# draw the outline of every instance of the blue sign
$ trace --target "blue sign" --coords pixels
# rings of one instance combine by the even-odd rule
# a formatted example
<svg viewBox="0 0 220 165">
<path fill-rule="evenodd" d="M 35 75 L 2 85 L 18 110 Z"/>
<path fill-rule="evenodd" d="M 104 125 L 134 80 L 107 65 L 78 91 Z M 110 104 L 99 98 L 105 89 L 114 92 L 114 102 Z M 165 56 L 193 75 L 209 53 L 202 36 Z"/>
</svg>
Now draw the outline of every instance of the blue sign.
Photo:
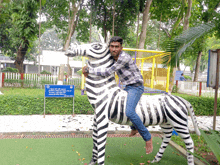
<svg viewBox="0 0 220 165">
<path fill-rule="evenodd" d="M 183 71 L 176 71 L 175 80 L 176 82 L 176 80 L 180 81 L 181 73 L 182 75 Z"/>
<path fill-rule="evenodd" d="M 74 85 L 45 85 L 45 97 L 74 97 Z"/>
</svg>

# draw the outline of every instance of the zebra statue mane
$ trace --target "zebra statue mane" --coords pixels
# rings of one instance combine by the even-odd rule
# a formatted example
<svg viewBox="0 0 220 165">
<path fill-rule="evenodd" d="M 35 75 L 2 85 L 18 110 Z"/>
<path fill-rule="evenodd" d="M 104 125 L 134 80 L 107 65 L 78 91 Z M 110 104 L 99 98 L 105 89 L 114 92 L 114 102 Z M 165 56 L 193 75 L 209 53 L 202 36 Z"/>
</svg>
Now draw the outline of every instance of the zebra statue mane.
<svg viewBox="0 0 220 165">
<path fill-rule="evenodd" d="M 119 124 L 128 125 L 132 125 L 131 121 L 125 115 L 127 92 L 119 88 L 116 83 L 114 74 L 105 77 L 89 74 L 86 80 L 86 91 L 89 101 L 94 109 L 93 130 L 93 151 L 92 158 L 89 165 L 94 165 L 98 162 L 98 165 L 103 165 L 105 161 L 105 147 L 109 120 Z M 163 140 L 160 148 L 152 162 L 158 162 L 160 161 L 167 146 L 171 138 L 173 129 L 175 130 L 185 143 L 187 150 L 194 152 L 194 144 L 189 133 L 188 124 L 188 113 L 190 114 L 195 130 L 196 134 L 200 135 L 195 115 L 192 107 L 190 103 L 181 97 L 173 96 L 169 94 L 164 94 L 160 95 L 155 95 L 151 96 L 143 94 L 138 104 L 135 111 L 143 122 L 146 127 L 150 125 L 160 125 L 161 129 L 164 134 Z M 85 56 L 89 58 L 88 63 L 89 67 L 97 68 L 101 69 L 111 67 L 114 63 L 109 50 L 108 45 L 104 43 L 96 42 L 97 43 L 86 44 L 75 47 L 65 53 L 68 57 L 81 56 Z M 194 156 L 187 152 L 187 157 L 188 165 L 194 165 Z"/>
</svg>

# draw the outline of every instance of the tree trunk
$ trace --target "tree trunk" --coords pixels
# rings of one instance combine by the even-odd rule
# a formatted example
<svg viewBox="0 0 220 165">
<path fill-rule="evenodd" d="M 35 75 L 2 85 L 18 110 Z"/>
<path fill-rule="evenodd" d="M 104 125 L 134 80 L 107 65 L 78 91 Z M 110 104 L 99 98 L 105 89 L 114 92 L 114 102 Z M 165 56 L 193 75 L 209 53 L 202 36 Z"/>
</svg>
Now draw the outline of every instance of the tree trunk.
<svg viewBox="0 0 220 165">
<path fill-rule="evenodd" d="M 158 41 L 157 48 L 159 51 L 160 38 L 160 33 L 161 25 L 162 15 L 162 11 L 161 14 L 160 21 L 159 30 Z"/>
<path fill-rule="evenodd" d="M 143 11 L 142 27 L 139 41 L 139 45 L 138 48 L 140 49 L 144 49 L 146 37 L 147 25 L 147 24 L 149 20 L 149 12 L 152 1 L 153 0 L 147 0 L 145 6 L 144 13 Z M 143 52 L 138 52 L 137 55 L 138 58 L 142 58 Z M 138 68 L 140 68 L 140 61 L 139 59 L 136 63 Z"/>
<path fill-rule="evenodd" d="M 147 0 L 145 6 L 144 12 L 143 13 L 142 28 L 140 36 L 139 47 L 139 49 L 144 49 L 144 47 L 146 36 L 146 32 L 148 20 L 149 12 L 152 1 L 153 0 Z"/>
<path fill-rule="evenodd" d="M 72 5 L 72 13 L 70 15 L 71 18 L 69 19 L 70 21 L 69 20 L 68 31 L 67 36 L 65 40 L 64 49 L 63 49 L 64 51 L 68 49 L 70 44 L 71 38 L 75 30 L 76 25 L 77 23 L 75 21 L 77 12 L 78 12 L 79 7 L 82 2 L 82 0 L 80 0 L 79 4 L 77 5 L 79 6 L 76 6 L 76 2 L 73 2 Z"/>
<path fill-rule="evenodd" d="M 92 30 L 92 12 L 91 10 L 90 17 L 90 34 L 89 41 L 91 44 L 91 40 Z"/>
<path fill-rule="evenodd" d="M 196 64 L 195 73 L 194 78 L 194 82 L 198 81 L 198 76 L 200 68 L 200 64 L 202 55 L 202 51 L 199 51 L 198 54 Z"/>
<path fill-rule="evenodd" d="M 77 20 L 75 21 L 77 13 L 79 9 L 79 7 L 82 2 L 82 0 L 80 0 L 79 4 L 77 5 L 79 6 L 76 6 L 76 2 L 74 0 L 72 3 L 72 10 L 71 10 L 69 5 L 69 19 L 68 30 L 67 37 L 66 37 L 64 46 L 63 50 L 66 51 L 69 47 L 71 39 L 72 36 L 75 30 L 77 24 Z M 71 77 L 72 73 L 72 70 L 69 64 L 69 56 L 68 59 L 67 64 L 68 70 L 68 74 L 67 72 L 68 77 Z M 70 3 L 69 4 L 70 6 Z"/>
<path fill-rule="evenodd" d="M 114 29 L 115 15 L 115 0 L 113 0 L 113 9 L 114 7 L 113 12 L 113 20 L 112 33 L 112 38 L 114 35 Z"/>
<path fill-rule="evenodd" d="M 24 59 L 27 51 L 28 50 L 29 42 L 29 41 L 25 40 L 24 43 L 24 48 L 21 43 L 20 47 L 18 48 L 17 55 L 16 59 L 14 63 L 14 64 L 19 71 L 19 73 L 24 73 L 23 64 Z"/>
<path fill-rule="evenodd" d="M 172 74 L 170 76 L 170 80 L 169 89 L 169 93 L 171 93 L 174 85 L 175 77 L 176 72 L 177 68 L 175 67 L 173 67 L 172 70 Z"/>
<path fill-rule="evenodd" d="M 137 28 L 137 30 L 136 34 L 137 32 L 136 41 L 136 48 L 138 48 L 138 39 L 139 27 L 139 23 L 140 11 L 138 14 Z"/>
<path fill-rule="evenodd" d="M 191 15 L 192 0 L 188 0 L 188 6 L 186 16 L 185 14 L 183 29 L 184 31 L 188 29 L 189 25 L 189 19 Z M 173 69 L 173 72 L 171 76 L 170 77 L 169 91 L 171 94 L 173 86 L 174 85 L 175 75 L 177 69 L 175 66 Z"/>
<path fill-rule="evenodd" d="M 184 21 L 183 29 L 184 31 L 188 29 L 189 25 L 189 19 L 191 15 L 192 1 L 193 0 L 188 0 L 188 6 L 186 15 Z"/>
<path fill-rule="evenodd" d="M 106 11 L 106 7 L 105 9 L 104 20 L 103 25 L 104 37 L 105 43 L 106 41 L 106 35 L 107 37 L 106 33 L 107 35 L 106 24 L 106 18 L 107 14 Z"/>
</svg>

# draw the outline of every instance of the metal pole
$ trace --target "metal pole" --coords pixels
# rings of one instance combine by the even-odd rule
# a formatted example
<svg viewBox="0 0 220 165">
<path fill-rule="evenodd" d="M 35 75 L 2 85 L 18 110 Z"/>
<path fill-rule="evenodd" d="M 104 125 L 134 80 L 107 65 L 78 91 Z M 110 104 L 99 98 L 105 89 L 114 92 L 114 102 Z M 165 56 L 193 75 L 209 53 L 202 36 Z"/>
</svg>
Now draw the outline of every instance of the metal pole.
<svg viewBox="0 0 220 165">
<path fill-rule="evenodd" d="M 220 53 L 220 49 L 217 49 L 217 62 L 216 77 L 215 92 L 215 96 L 214 109 L 213 124 L 213 130 L 215 130 L 216 126 L 216 121 L 217 107 L 217 103 L 218 93 L 219 79 L 219 65 Z"/>
<path fill-rule="evenodd" d="M 74 96 L 73 99 L 73 118 L 75 116 L 74 111 Z"/>
<path fill-rule="evenodd" d="M 44 97 L 44 119 L 45 117 L 45 95 Z"/>
</svg>

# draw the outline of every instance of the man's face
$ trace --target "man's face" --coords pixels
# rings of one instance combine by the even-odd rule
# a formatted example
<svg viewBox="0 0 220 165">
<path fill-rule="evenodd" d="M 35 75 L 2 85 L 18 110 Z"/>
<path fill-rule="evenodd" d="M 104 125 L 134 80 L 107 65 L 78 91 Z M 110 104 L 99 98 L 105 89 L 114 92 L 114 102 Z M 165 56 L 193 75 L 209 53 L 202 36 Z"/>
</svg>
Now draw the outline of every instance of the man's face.
<svg viewBox="0 0 220 165">
<path fill-rule="evenodd" d="M 119 43 L 121 42 L 111 42 L 109 47 L 111 55 L 111 56 L 115 57 L 113 56 L 118 56 L 122 50 L 123 48 L 121 44 Z"/>
</svg>

